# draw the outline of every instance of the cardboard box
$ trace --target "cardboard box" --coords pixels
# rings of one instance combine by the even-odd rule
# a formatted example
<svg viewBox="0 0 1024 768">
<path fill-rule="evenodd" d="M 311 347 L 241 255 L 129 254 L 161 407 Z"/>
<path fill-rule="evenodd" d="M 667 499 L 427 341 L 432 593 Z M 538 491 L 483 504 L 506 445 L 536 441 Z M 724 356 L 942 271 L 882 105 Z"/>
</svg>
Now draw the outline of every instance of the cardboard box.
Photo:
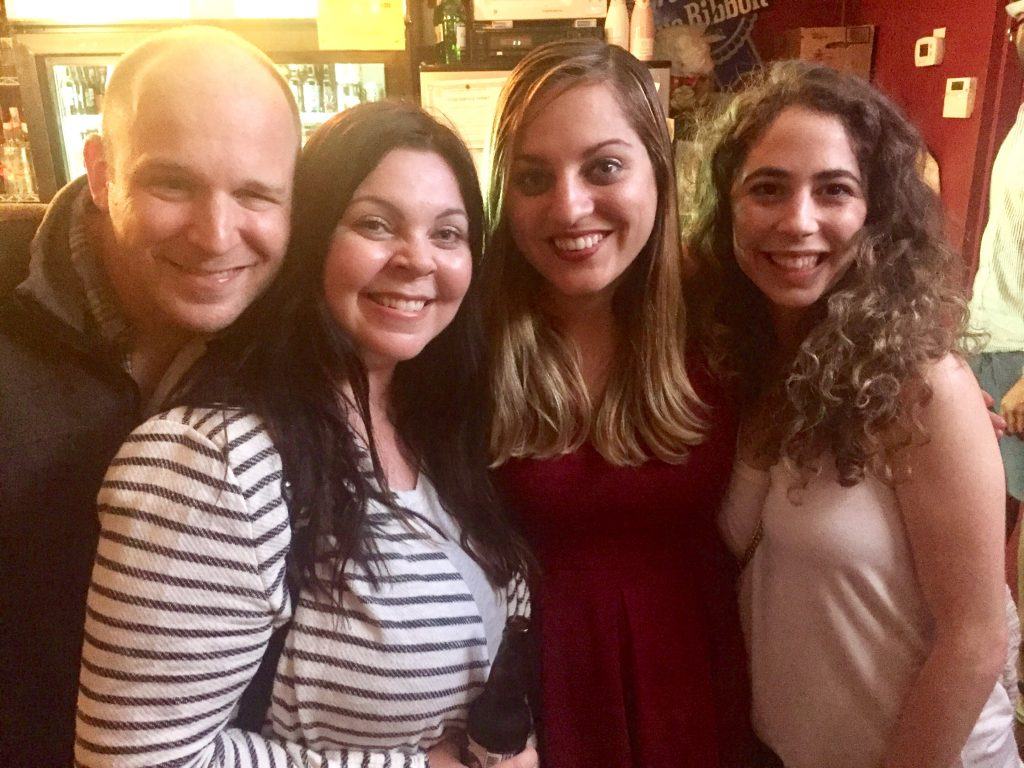
<svg viewBox="0 0 1024 768">
<path fill-rule="evenodd" d="M 875 27 L 871 25 L 840 27 L 810 27 L 785 30 L 779 38 L 779 43 L 773 52 L 772 59 L 800 59 L 824 63 L 838 70 L 859 75 L 866 79 L 870 79 L 874 44 Z"/>
</svg>

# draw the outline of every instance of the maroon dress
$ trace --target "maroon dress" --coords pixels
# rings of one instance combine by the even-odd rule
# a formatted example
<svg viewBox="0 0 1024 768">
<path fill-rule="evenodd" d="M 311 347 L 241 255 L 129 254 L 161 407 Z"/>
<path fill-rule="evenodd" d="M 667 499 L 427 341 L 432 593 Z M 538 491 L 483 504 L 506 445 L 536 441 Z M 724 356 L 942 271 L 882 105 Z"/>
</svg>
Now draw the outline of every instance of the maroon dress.
<svg viewBox="0 0 1024 768">
<path fill-rule="evenodd" d="M 713 431 L 681 466 L 652 460 L 639 467 L 610 466 L 589 444 L 574 453 L 551 460 L 511 460 L 498 471 L 499 482 L 541 564 L 542 572 L 534 599 L 540 639 L 540 715 L 541 765 L 545 768 L 709 768 L 742 764 L 750 745 L 749 698 L 744 651 L 735 594 L 736 565 L 720 540 L 715 518 L 730 475 L 735 443 L 734 419 L 715 409 Z"/>
</svg>

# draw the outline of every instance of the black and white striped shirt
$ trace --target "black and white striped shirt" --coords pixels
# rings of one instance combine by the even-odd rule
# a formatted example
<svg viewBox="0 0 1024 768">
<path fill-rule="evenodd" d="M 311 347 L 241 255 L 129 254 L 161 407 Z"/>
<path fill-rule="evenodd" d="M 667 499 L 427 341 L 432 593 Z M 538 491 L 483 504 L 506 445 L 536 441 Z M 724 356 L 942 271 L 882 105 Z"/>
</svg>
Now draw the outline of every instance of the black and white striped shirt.
<svg viewBox="0 0 1024 768">
<path fill-rule="evenodd" d="M 381 504 L 370 510 L 369 523 L 387 567 L 376 590 L 358 565 L 346 567 L 347 587 L 336 605 L 303 591 L 277 670 L 267 724 L 262 736 L 227 726 L 239 699 L 259 663 L 273 629 L 293 616 L 284 574 L 291 529 L 281 491 L 281 460 L 259 420 L 254 416 L 217 410 L 176 409 L 146 422 L 130 436 L 111 466 L 99 495 L 100 541 L 88 599 L 75 754 L 82 766 L 317 766 L 373 768 L 426 766 L 425 750 L 442 739 L 447 729 L 464 726 L 467 703 L 484 683 L 489 666 L 488 635 L 500 634 L 506 600 L 502 590 L 489 590 L 500 610 L 479 610 L 480 587 L 458 569 L 444 549 L 454 545 L 430 525 L 409 527 Z M 498 617 L 499 626 L 485 627 L 480 615 Z"/>
</svg>

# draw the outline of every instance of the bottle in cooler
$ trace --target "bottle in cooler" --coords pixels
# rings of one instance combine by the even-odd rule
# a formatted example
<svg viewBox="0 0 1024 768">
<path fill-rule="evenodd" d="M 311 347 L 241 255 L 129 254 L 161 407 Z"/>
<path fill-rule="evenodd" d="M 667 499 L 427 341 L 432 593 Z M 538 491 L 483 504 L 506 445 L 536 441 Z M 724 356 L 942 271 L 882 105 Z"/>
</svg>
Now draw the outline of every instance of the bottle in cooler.
<svg viewBox="0 0 1024 768">
<path fill-rule="evenodd" d="M 79 113 L 78 94 L 72 75 L 72 68 L 69 66 L 64 66 L 60 86 L 60 99 L 64 115 L 75 115 Z"/>
<path fill-rule="evenodd" d="M 312 66 L 304 66 L 305 74 L 302 85 L 303 111 L 308 112 L 321 112 L 321 88 L 317 78 L 317 72 L 316 67 Z"/>
<path fill-rule="evenodd" d="M 300 112 L 304 111 L 303 98 L 303 86 L 301 77 L 298 66 L 292 65 L 287 65 L 286 74 L 287 81 L 296 103 L 297 107 Z"/>
<path fill-rule="evenodd" d="M 106 79 L 106 68 L 102 66 L 91 67 L 93 85 L 95 94 L 96 106 L 97 113 L 102 113 L 103 100 L 105 95 Z"/>
<path fill-rule="evenodd" d="M 338 99 L 337 84 L 334 72 L 334 64 L 327 64 L 322 66 L 321 71 L 321 106 L 323 112 L 332 114 L 338 111 Z"/>
<path fill-rule="evenodd" d="M 78 67 L 78 79 L 81 85 L 81 89 L 84 114 L 97 114 L 96 95 L 91 74 L 92 67 Z"/>
<path fill-rule="evenodd" d="M 27 195 L 24 182 L 25 176 L 25 170 L 24 166 L 26 158 L 22 148 L 16 138 L 11 122 L 2 123 L 3 137 L 2 153 L 5 179 L 7 187 L 7 193 L 19 198 Z"/>
<path fill-rule="evenodd" d="M 19 146 L 19 154 L 21 159 L 22 175 L 22 179 L 20 185 L 24 196 L 34 199 L 38 199 L 38 193 L 35 178 L 30 146 L 28 138 L 27 124 L 21 121 L 19 133 L 17 139 Z"/>
</svg>

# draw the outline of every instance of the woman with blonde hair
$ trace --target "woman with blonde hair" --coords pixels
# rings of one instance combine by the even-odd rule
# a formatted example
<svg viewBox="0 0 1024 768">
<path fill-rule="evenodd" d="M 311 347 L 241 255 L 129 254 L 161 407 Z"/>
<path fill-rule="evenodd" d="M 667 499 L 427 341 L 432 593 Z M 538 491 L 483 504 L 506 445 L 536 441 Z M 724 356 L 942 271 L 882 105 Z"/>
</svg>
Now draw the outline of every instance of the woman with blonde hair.
<svg viewBox="0 0 1024 768">
<path fill-rule="evenodd" d="M 490 340 L 493 399 L 490 446 L 501 486 L 540 561 L 539 608 L 541 673 L 540 716 L 542 763 L 548 768 L 603 765 L 670 768 L 738 765 L 748 746 L 746 675 L 733 591 L 734 571 L 716 530 L 715 517 L 733 458 L 735 428 L 720 388 L 685 344 L 687 320 L 681 293 L 681 260 L 671 148 L 662 108 L 647 68 L 623 50 L 594 40 L 543 45 L 526 56 L 513 72 L 501 96 L 495 127 L 489 200 L 490 228 L 483 270 Z"/>
<path fill-rule="evenodd" d="M 738 460 L 721 523 L 734 553 L 749 561 L 744 576 L 744 617 L 748 632 L 755 731 L 789 768 L 950 768 L 1010 768 L 1018 765 L 1007 691 L 996 681 L 1006 658 L 1002 482 L 998 451 L 978 386 L 963 360 L 966 313 L 959 262 L 944 240 L 939 202 L 918 174 L 921 137 L 894 105 L 865 81 L 818 65 L 786 61 L 744 89 L 707 137 L 706 161 L 696 191 L 690 252 L 698 264 L 690 295 L 697 337 L 712 363 L 736 374 L 742 407 Z"/>
</svg>

